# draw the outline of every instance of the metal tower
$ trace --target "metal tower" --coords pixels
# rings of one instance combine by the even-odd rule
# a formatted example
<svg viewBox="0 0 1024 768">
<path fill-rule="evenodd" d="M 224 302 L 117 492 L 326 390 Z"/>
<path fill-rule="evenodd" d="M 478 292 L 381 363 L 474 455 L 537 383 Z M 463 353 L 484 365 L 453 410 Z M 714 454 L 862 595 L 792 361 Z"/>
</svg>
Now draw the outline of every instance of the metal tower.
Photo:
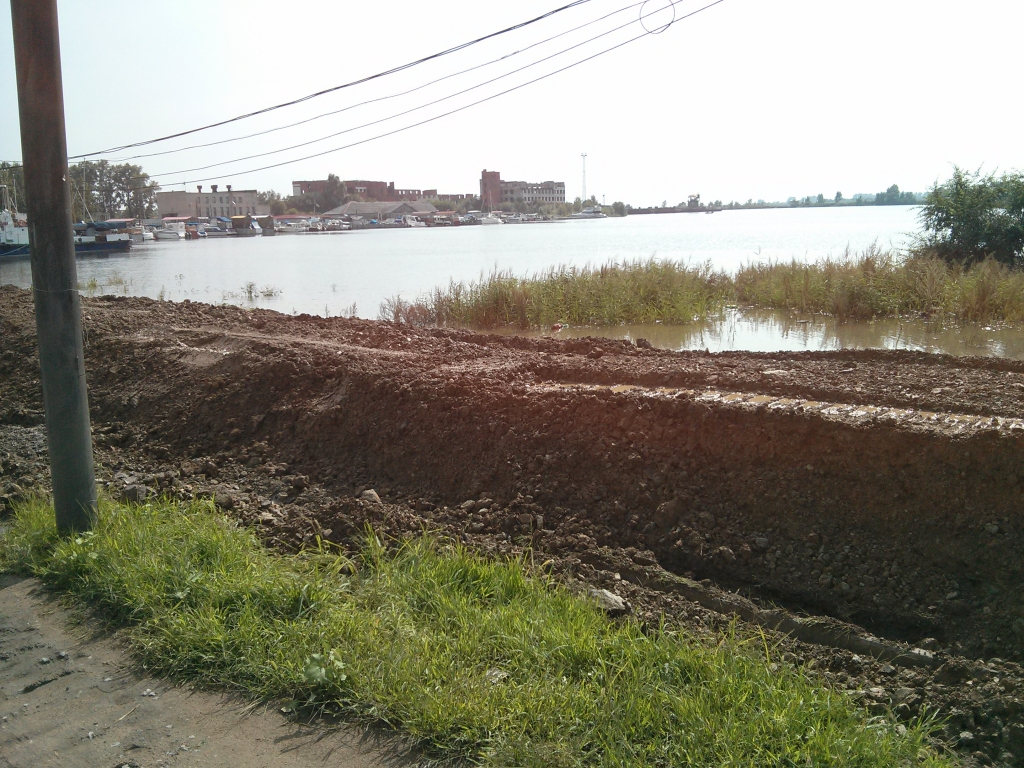
<svg viewBox="0 0 1024 768">
<path fill-rule="evenodd" d="M 582 195 L 581 199 L 584 206 L 587 200 L 586 193 L 586 161 L 587 153 L 583 152 L 581 155 L 583 164 L 582 181 Z"/>
</svg>

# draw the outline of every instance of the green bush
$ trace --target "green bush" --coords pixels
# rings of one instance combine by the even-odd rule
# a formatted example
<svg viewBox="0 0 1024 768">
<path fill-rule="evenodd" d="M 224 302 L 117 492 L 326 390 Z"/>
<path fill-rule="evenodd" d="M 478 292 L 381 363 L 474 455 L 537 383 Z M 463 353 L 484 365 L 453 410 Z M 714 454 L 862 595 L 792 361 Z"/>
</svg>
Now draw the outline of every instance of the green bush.
<svg viewBox="0 0 1024 768">
<path fill-rule="evenodd" d="M 940 257 L 947 261 L 970 265 L 989 258 L 1009 266 L 1021 266 L 1024 261 L 1024 175 L 1017 172 L 1005 173 L 997 178 L 994 174 L 982 175 L 980 171 L 969 173 L 955 166 L 952 178 L 942 184 L 936 184 L 929 190 L 920 217 L 924 233 L 918 247 L 923 252 Z"/>
</svg>

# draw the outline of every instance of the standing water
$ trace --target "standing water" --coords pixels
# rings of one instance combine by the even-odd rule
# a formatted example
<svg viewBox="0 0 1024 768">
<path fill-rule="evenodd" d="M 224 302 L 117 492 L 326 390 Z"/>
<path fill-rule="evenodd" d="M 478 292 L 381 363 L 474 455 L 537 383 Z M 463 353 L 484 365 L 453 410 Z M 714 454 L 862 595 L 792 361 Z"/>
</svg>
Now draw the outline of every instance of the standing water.
<svg viewBox="0 0 1024 768">
<path fill-rule="evenodd" d="M 746 263 L 768 260 L 812 261 L 877 244 L 883 248 L 903 248 L 917 229 L 917 208 L 905 206 L 769 209 L 718 212 L 714 214 L 672 214 L 496 226 L 366 230 L 330 234 L 156 242 L 135 246 L 130 253 L 78 259 L 79 281 L 85 295 L 107 293 L 263 307 L 283 312 L 337 316 L 354 312 L 361 317 L 374 318 L 383 299 L 400 295 L 408 301 L 450 281 L 472 281 L 496 268 L 524 276 L 561 264 L 578 266 L 649 257 L 711 263 L 713 267 L 733 273 Z M 863 325 L 864 332 L 850 334 L 826 323 L 804 323 L 795 333 L 787 329 L 785 317 L 729 313 L 721 320 L 699 326 L 588 330 L 593 335 L 643 335 L 655 344 L 675 348 L 745 349 L 813 349 L 843 346 L 907 346 L 946 349 L 960 353 L 1017 355 L 1018 346 L 1004 341 L 992 344 L 987 337 L 975 343 L 922 331 L 911 341 L 908 330 L 882 334 L 883 324 L 843 324 L 847 330 Z M 32 279 L 28 260 L 0 260 L 0 283 L 28 287 Z"/>
</svg>

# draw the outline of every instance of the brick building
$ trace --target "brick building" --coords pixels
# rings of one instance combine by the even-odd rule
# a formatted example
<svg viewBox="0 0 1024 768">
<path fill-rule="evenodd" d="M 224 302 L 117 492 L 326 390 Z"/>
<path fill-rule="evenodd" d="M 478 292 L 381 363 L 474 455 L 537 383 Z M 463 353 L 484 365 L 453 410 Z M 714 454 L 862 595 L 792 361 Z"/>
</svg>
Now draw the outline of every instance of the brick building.
<svg viewBox="0 0 1024 768">
<path fill-rule="evenodd" d="M 505 203 L 565 203 L 565 182 L 546 181 L 537 183 L 518 181 L 503 181 L 500 177 L 500 172 L 492 172 L 485 169 L 482 173 L 480 184 L 481 205 L 486 209 L 494 209 Z"/>
</svg>

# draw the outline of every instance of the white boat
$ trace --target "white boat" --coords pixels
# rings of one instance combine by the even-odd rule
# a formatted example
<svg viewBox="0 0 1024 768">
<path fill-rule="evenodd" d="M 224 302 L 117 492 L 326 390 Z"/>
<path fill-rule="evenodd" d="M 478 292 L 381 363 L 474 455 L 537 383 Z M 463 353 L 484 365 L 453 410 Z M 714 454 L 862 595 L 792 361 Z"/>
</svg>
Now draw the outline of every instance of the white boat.
<svg viewBox="0 0 1024 768">
<path fill-rule="evenodd" d="M 3 194 L 3 198 L 0 202 L 0 255 L 29 255 L 29 236 L 26 217 L 15 211 L 9 199 L 8 187 L 0 185 L 0 190 Z"/>
<path fill-rule="evenodd" d="M 404 220 L 405 226 L 410 227 L 426 227 L 427 225 L 425 222 L 421 221 L 418 217 L 410 215 L 405 215 Z"/>
<path fill-rule="evenodd" d="M 501 217 L 499 212 L 492 212 L 479 220 L 482 225 L 488 225 L 503 224 L 504 222 Z"/>
<path fill-rule="evenodd" d="M 577 219 L 600 219 L 607 218 L 607 215 L 603 213 L 600 207 L 595 206 L 591 207 L 585 208 L 580 212 L 572 214 L 570 218 Z"/>
<path fill-rule="evenodd" d="M 155 229 L 153 234 L 156 240 L 184 240 L 186 236 L 186 229 L 184 220 L 180 221 L 165 221 L 162 227 Z"/>
</svg>

